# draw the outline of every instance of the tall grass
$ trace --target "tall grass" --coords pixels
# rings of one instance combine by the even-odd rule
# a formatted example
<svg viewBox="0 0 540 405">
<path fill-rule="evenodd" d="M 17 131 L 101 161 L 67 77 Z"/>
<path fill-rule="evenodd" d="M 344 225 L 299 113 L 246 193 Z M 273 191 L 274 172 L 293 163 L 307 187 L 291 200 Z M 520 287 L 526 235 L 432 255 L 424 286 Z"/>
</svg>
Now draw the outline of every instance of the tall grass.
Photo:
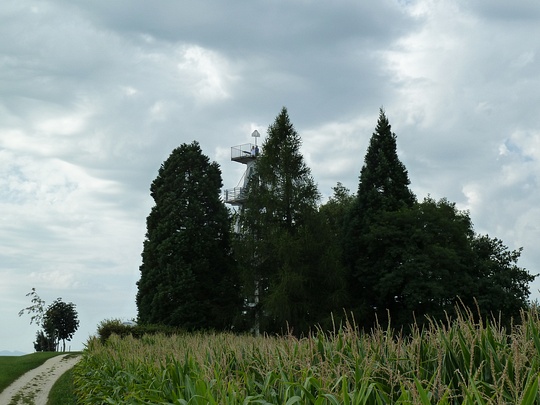
<svg viewBox="0 0 540 405">
<path fill-rule="evenodd" d="M 74 369 L 74 380 L 78 398 L 81 404 L 107 403 L 114 404 L 318 404 L 492 404 L 507 403 L 528 405 L 540 402 L 539 389 L 540 322 L 537 313 L 524 313 L 521 325 L 507 331 L 496 322 L 475 322 L 471 314 L 465 311 L 452 322 L 437 323 L 433 322 L 423 329 L 414 328 L 409 336 L 400 336 L 390 329 L 375 328 L 371 333 L 361 333 L 351 323 L 329 333 L 318 332 L 308 338 L 235 336 L 231 334 L 209 334 L 199 333 L 174 336 L 145 336 L 139 339 L 112 336 L 105 344 L 96 339 L 90 340 L 81 360 Z"/>
</svg>

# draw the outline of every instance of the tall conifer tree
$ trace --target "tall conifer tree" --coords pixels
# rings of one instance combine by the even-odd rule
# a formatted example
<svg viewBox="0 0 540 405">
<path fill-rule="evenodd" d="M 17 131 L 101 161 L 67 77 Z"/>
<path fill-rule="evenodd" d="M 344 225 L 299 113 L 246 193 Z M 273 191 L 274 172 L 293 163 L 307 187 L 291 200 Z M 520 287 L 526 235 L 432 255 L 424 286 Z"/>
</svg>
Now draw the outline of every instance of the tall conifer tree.
<svg viewBox="0 0 540 405">
<path fill-rule="evenodd" d="M 220 168 L 217 163 L 211 162 L 202 152 L 196 141 L 176 148 L 162 165 L 156 178 L 151 185 L 151 195 L 156 203 L 147 219 L 147 232 L 142 254 L 141 277 L 138 283 L 137 305 L 140 323 L 154 323 L 181 327 L 188 330 L 203 329 L 223 329 L 231 326 L 233 317 L 238 313 L 240 307 L 234 277 L 230 235 L 230 220 L 227 209 L 219 197 L 222 184 Z"/>
<path fill-rule="evenodd" d="M 254 297 L 252 301 L 260 303 L 253 309 L 263 331 L 283 331 L 288 325 L 296 333 L 305 332 L 317 322 L 325 305 L 324 300 L 331 295 L 331 285 L 327 283 L 327 295 L 322 294 L 322 283 L 332 277 L 327 266 L 323 271 L 325 248 L 321 242 L 319 217 L 316 212 L 320 194 L 300 151 L 301 141 L 289 118 L 287 111 L 284 107 L 268 130 L 268 135 L 262 146 L 262 151 L 255 168 L 255 173 L 250 179 L 247 191 L 247 200 L 240 215 L 242 234 L 237 247 L 237 252 L 242 251 L 242 263 L 245 273 L 246 287 Z M 326 270 L 326 278 L 320 275 Z"/>
<path fill-rule="evenodd" d="M 391 131 L 391 126 L 383 110 L 381 109 L 375 131 L 372 135 L 361 172 L 357 196 L 351 209 L 347 226 L 348 230 L 344 250 L 345 261 L 350 270 L 351 306 L 357 311 L 358 315 L 368 323 L 372 321 L 376 309 L 385 309 L 392 305 L 392 297 L 386 297 L 378 286 L 382 278 L 395 272 L 399 267 L 403 252 L 399 251 L 399 241 L 395 241 L 389 246 L 388 234 L 384 240 L 380 238 L 380 228 L 386 226 L 385 221 L 386 214 L 412 207 L 417 199 L 409 188 L 410 182 L 406 168 L 397 155 L 396 135 Z"/>
<path fill-rule="evenodd" d="M 391 130 L 391 126 L 383 110 L 381 108 L 375 132 L 372 136 L 365 158 L 365 162 L 361 170 L 357 204 L 360 216 L 368 217 L 375 214 L 379 211 L 395 211 L 405 207 L 411 207 L 416 201 L 415 196 L 409 188 L 410 182 L 406 168 L 397 155 L 397 148 L 396 135 Z"/>
</svg>

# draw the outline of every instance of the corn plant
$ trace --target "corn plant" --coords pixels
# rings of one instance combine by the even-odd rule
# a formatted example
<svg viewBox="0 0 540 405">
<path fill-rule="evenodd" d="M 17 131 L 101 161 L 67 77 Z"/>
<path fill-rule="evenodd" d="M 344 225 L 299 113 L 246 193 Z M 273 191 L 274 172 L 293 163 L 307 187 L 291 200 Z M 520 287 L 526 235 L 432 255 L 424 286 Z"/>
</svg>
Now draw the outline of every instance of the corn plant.
<svg viewBox="0 0 540 405">
<path fill-rule="evenodd" d="M 410 335 L 404 336 L 389 328 L 384 330 L 378 327 L 369 333 L 362 332 L 348 322 L 328 333 L 320 330 L 305 338 L 269 336 L 259 337 L 209 333 L 195 333 L 170 336 L 154 335 L 140 338 L 112 336 L 104 343 L 95 338 L 89 340 L 82 359 L 74 370 L 76 390 L 80 404 L 313 404 L 320 405 L 351 404 L 491 404 L 508 403 L 525 405 L 540 403 L 539 383 L 540 321 L 536 312 L 524 313 L 520 323 L 507 331 L 495 320 L 477 322 L 469 311 L 462 311 L 455 319 L 442 322 L 431 321 L 423 328 L 413 327 Z"/>
</svg>

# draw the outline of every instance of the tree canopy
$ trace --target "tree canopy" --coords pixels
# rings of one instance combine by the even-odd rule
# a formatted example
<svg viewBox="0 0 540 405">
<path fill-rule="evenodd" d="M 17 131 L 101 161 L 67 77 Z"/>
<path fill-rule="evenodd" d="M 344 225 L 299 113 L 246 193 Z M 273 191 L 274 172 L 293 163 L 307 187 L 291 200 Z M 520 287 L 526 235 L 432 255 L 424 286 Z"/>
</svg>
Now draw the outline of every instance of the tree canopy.
<svg viewBox="0 0 540 405">
<path fill-rule="evenodd" d="M 138 283 L 137 302 L 139 321 L 143 323 L 153 323 L 181 327 L 187 330 L 206 329 L 225 329 L 231 327 L 240 304 L 237 285 L 234 280 L 234 261 L 231 250 L 230 229 L 231 225 L 228 210 L 220 199 L 221 173 L 219 166 L 203 154 L 198 143 L 194 142 L 177 147 L 162 165 L 150 188 L 155 204 L 147 219 L 147 232 L 142 254 L 141 277 Z"/>
<path fill-rule="evenodd" d="M 458 210 L 455 204 L 443 199 L 436 201 L 429 196 L 419 203 L 409 187 L 410 182 L 405 166 L 398 159 L 396 137 L 382 108 L 375 132 L 371 139 L 360 174 L 360 182 L 355 200 L 350 206 L 343 245 L 344 259 L 349 271 L 349 305 L 362 324 L 369 327 L 376 319 L 380 322 L 391 321 L 394 326 L 406 326 L 414 322 L 423 323 L 425 314 L 440 320 L 452 313 L 458 304 L 472 308 L 478 304 L 483 313 L 500 313 L 508 317 L 515 316 L 527 305 L 528 285 L 535 277 L 516 265 L 520 251 L 510 251 L 498 240 L 476 235 L 469 214 Z"/>
<path fill-rule="evenodd" d="M 451 316 L 458 305 L 479 308 L 482 316 L 501 315 L 509 321 L 528 305 L 529 284 L 535 277 L 517 264 L 522 249 L 511 250 L 499 239 L 475 233 L 470 215 L 445 198 L 437 201 L 429 196 L 419 202 L 411 190 L 409 175 L 397 152 L 397 138 L 382 108 L 360 172 L 357 192 L 353 195 L 338 181 L 333 196 L 324 204 L 320 204 L 320 193 L 300 150 L 302 142 L 284 107 L 269 128 L 261 152 L 256 158 L 238 211 L 231 215 L 219 197 L 221 178 L 219 166 L 203 155 L 198 143 L 184 144 L 174 150 L 161 167 L 150 189 L 155 204 L 148 218 L 137 298 L 140 322 L 179 326 L 189 330 L 206 328 L 221 329 L 234 325 L 240 330 L 304 334 L 316 327 L 331 328 L 345 314 L 353 313 L 357 325 L 369 328 L 376 322 L 407 328 L 411 323 L 422 324 L 429 317 L 438 320 Z M 233 216 L 237 233 L 231 234 Z"/>
<path fill-rule="evenodd" d="M 262 150 L 247 188 L 247 200 L 238 216 L 242 231 L 237 241 L 235 251 L 239 253 L 239 261 L 242 266 L 246 288 L 252 298 L 247 301 L 258 304 L 247 306 L 264 331 L 282 331 L 289 327 L 296 333 L 305 332 L 320 320 L 322 310 L 327 317 L 330 312 L 325 299 L 332 296 L 332 290 L 341 286 L 332 271 L 336 270 L 329 265 L 331 259 L 324 243 L 330 235 L 318 215 L 318 205 L 320 194 L 300 151 L 301 139 L 290 120 L 287 110 L 283 108 L 273 124 L 269 126 Z M 323 290 L 323 283 L 327 287 L 326 295 Z"/>
<path fill-rule="evenodd" d="M 360 318 L 365 320 L 367 324 L 374 322 L 375 308 L 384 308 L 393 304 L 392 289 L 381 289 L 381 280 L 389 280 L 403 262 L 405 251 L 404 245 L 409 233 L 405 223 L 397 224 L 392 217 L 401 210 L 408 209 L 415 204 L 415 196 L 409 188 L 410 182 L 406 168 L 397 155 L 396 135 L 391 131 L 391 126 L 383 110 L 381 108 L 375 131 L 372 135 L 360 174 L 358 191 L 348 215 L 346 234 L 344 242 L 344 259 L 349 269 L 350 305 Z M 388 287 L 399 281 L 395 279 Z"/>
<path fill-rule="evenodd" d="M 65 351 L 65 344 L 66 340 L 70 341 L 78 328 L 79 324 L 78 316 L 75 307 L 74 303 L 65 303 L 59 298 L 48 307 L 43 319 L 43 325 L 47 335 L 48 336 L 53 338 L 53 345 L 57 348 L 61 339 L 63 343 L 63 351 Z"/>
<path fill-rule="evenodd" d="M 383 109 L 381 109 L 375 131 L 372 135 L 360 174 L 360 179 L 357 196 L 357 215 L 368 219 L 380 211 L 396 211 L 403 207 L 411 207 L 415 201 L 415 196 L 409 188 L 410 182 L 405 166 L 400 160 L 397 153 L 397 136 L 391 131 L 391 126 Z"/>
<path fill-rule="evenodd" d="M 505 319 L 518 318 L 530 294 L 529 284 L 537 277 L 517 265 L 522 249 L 510 250 L 499 238 L 492 238 L 487 235 L 476 235 L 471 244 L 473 259 L 473 274 L 475 278 L 475 289 L 474 294 L 481 310 L 497 315 L 500 311 Z"/>
<path fill-rule="evenodd" d="M 32 288 L 31 292 L 26 295 L 31 297 L 32 305 L 19 311 L 19 316 L 21 316 L 26 312 L 32 315 L 30 323 L 35 322 L 44 329 L 38 331 L 34 345 L 36 351 L 57 351 L 60 339 L 63 341 L 63 351 L 65 351 L 65 340 L 70 341 L 78 328 L 79 322 L 75 304 L 63 302 L 61 298 L 58 298 L 45 309 L 45 301 L 40 298 L 35 288 Z"/>
</svg>

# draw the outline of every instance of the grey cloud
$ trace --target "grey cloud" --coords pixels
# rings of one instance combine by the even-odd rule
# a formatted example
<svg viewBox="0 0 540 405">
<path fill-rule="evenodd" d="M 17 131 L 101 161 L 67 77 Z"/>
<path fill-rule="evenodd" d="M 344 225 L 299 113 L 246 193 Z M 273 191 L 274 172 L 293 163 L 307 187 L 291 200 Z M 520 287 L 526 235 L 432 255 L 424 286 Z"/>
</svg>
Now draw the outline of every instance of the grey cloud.
<svg viewBox="0 0 540 405">
<path fill-rule="evenodd" d="M 339 5 L 321 2 L 289 2 L 284 0 L 272 3 L 259 1 L 249 2 L 235 1 L 224 3 L 208 1 L 170 3 L 166 2 L 122 1 L 112 3 L 104 1 L 93 2 L 91 7 L 84 3 L 80 4 L 97 24 L 102 24 L 110 29 L 150 35 L 173 42 L 188 42 L 210 47 L 216 46 L 242 52 L 244 50 L 267 52 L 271 50 L 307 48 L 314 49 L 319 45 L 335 44 L 337 40 L 360 36 L 369 38 L 376 42 L 389 35 L 394 36 L 401 31 L 409 20 L 396 4 L 390 1 L 385 1 L 371 4 L 348 1 Z"/>
<path fill-rule="evenodd" d="M 540 11 L 538 7 L 538 3 L 534 0 L 524 0 L 517 2 L 510 2 L 503 0 L 482 0 L 473 2 L 461 1 L 463 7 L 471 10 L 477 15 L 482 18 L 492 18 L 503 24 L 509 24 L 518 23 L 521 21 L 533 21 L 540 17 Z"/>
<path fill-rule="evenodd" d="M 540 148 L 540 119 L 536 110 L 539 100 L 537 4 L 532 2 L 522 3 L 506 18 L 504 2 L 449 3 L 418 0 L 326 3 L 313 1 L 229 2 L 210 1 L 184 2 L 108 1 L 76 2 L 58 0 L 8 2 L 0 11 L 0 191 L 0 247 L 0 273 L 18 286 L 10 288 L 6 300 L 22 302 L 33 281 L 44 294 L 68 296 L 47 281 L 65 274 L 74 289 L 71 299 L 84 315 L 85 328 L 77 339 L 83 341 L 101 319 L 117 315 L 110 308 L 122 308 L 117 316 L 134 315 L 134 298 L 146 218 L 153 203 L 148 189 L 162 163 L 180 143 L 198 140 L 204 152 L 221 165 L 224 188 L 236 186 L 243 169 L 229 159 L 229 147 L 250 141 L 254 127 L 263 134 L 284 105 L 303 140 L 302 149 L 323 195 L 327 197 L 338 180 L 356 192 L 359 170 L 381 106 L 385 108 L 398 140 L 398 149 L 418 196 L 446 197 L 468 210 L 478 230 L 503 239 L 512 247 L 525 246 L 523 264 L 537 268 L 540 257 L 533 245 L 540 235 L 533 225 L 540 217 L 535 207 L 540 159 L 533 151 Z M 101 290 L 107 305 L 92 308 L 92 288 Z"/>
</svg>

